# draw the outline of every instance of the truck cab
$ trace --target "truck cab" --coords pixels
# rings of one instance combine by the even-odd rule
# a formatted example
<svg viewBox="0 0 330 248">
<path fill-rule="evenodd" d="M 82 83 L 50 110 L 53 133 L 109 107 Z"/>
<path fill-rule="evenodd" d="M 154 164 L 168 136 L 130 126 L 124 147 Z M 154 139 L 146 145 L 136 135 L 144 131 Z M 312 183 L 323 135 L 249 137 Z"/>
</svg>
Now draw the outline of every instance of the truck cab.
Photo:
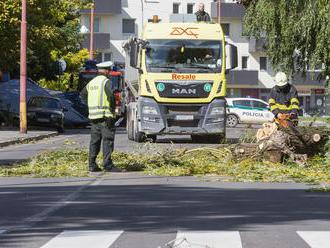
<svg viewBox="0 0 330 248">
<path fill-rule="evenodd" d="M 125 72 L 126 82 L 130 91 L 134 96 L 127 106 L 127 124 L 128 138 L 140 142 L 148 137 L 155 139 L 157 135 L 179 134 L 190 135 L 196 141 L 201 139 L 214 140 L 218 142 L 225 137 L 226 115 L 226 104 L 225 100 L 227 84 L 225 73 L 237 66 L 237 47 L 227 44 L 220 25 L 216 23 L 188 22 L 164 23 L 153 22 L 146 25 L 140 38 L 131 38 L 125 45 L 126 55 L 126 67 Z"/>
</svg>

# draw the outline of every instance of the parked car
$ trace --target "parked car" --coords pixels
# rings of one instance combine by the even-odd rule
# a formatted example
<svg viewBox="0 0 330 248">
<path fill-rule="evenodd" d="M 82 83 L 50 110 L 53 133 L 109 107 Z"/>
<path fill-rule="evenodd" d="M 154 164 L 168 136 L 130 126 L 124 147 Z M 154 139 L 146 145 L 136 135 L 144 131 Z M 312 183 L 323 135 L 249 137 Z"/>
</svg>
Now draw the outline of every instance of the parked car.
<svg viewBox="0 0 330 248">
<path fill-rule="evenodd" d="M 59 133 L 64 133 L 64 111 L 67 111 L 67 109 L 63 107 L 59 99 L 53 97 L 43 96 L 33 96 L 28 102 L 28 107 L 27 111 L 28 119 L 28 125 L 56 128 Z"/>
<path fill-rule="evenodd" d="M 274 116 L 271 112 L 268 103 L 262 100 L 253 98 L 226 98 L 227 104 L 227 126 L 234 127 L 241 123 L 244 124 L 261 124 L 273 120 Z"/>
</svg>

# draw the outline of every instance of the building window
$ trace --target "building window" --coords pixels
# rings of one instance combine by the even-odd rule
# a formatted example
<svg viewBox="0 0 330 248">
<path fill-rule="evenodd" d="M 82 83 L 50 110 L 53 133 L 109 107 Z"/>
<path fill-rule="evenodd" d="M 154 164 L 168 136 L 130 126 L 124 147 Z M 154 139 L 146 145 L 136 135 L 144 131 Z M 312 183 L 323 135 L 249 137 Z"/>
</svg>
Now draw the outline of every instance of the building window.
<svg viewBox="0 0 330 248">
<path fill-rule="evenodd" d="M 104 53 L 104 61 L 111 61 L 111 53 Z"/>
<path fill-rule="evenodd" d="M 260 57 L 260 70 L 265 70 L 263 71 L 267 70 L 267 57 Z"/>
<path fill-rule="evenodd" d="M 125 34 L 135 34 L 135 19 L 123 19 L 122 26 L 122 32 Z"/>
<path fill-rule="evenodd" d="M 99 63 L 102 62 L 102 53 L 97 53 L 96 58 L 95 56 L 95 60 Z"/>
<path fill-rule="evenodd" d="M 95 33 L 99 33 L 100 31 L 101 22 L 101 18 L 99 17 L 94 17 L 94 31 Z M 90 17 L 86 17 L 85 25 L 88 30 L 89 32 L 90 30 Z"/>
<path fill-rule="evenodd" d="M 190 3 L 188 3 L 187 6 L 187 14 L 193 14 L 193 12 L 194 4 Z"/>
<path fill-rule="evenodd" d="M 248 69 L 248 58 L 250 57 L 246 56 L 242 56 L 242 69 Z"/>
<path fill-rule="evenodd" d="M 221 25 L 225 36 L 230 36 L 230 24 L 228 23 L 222 23 Z"/>
<path fill-rule="evenodd" d="M 179 11 L 180 3 L 173 3 L 173 14 L 179 14 Z"/>
</svg>

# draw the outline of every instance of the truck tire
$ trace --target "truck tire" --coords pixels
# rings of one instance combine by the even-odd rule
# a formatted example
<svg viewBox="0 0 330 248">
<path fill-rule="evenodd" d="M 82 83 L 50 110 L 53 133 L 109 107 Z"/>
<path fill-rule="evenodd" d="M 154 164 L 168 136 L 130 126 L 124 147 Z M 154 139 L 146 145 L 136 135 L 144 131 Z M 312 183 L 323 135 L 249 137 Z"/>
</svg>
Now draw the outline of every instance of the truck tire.
<svg viewBox="0 0 330 248">
<path fill-rule="evenodd" d="M 133 119 L 132 117 L 133 121 L 132 122 L 133 126 L 132 124 L 134 131 L 134 141 L 140 143 L 144 142 L 146 138 L 145 134 L 141 132 L 138 131 L 138 128 L 137 117 L 135 114 Z"/>
<path fill-rule="evenodd" d="M 135 132 L 134 139 L 135 142 L 140 143 L 144 142 L 145 141 L 145 137 L 144 133 L 140 132 Z"/>
<path fill-rule="evenodd" d="M 129 140 L 134 141 L 134 122 L 131 117 L 131 111 L 128 111 L 127 114 L 127 124 L 126 128 L 128 137 Z"/>
<path fill-rule="evenodd" d="M 239 122 L 239 120 L 237 116 L 233 114 L 228 114 L 226 120 L 227 118 L 226 122 L 227 126 L 232 127 L 232 128 L 237 126 Z"/>
</svg>

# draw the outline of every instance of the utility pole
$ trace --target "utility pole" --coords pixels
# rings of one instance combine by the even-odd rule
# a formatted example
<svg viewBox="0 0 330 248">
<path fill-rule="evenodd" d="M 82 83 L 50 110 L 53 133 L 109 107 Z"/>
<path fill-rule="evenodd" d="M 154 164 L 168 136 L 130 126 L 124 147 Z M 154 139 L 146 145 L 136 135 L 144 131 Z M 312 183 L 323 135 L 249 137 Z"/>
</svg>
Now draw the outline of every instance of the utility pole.
<svg viewBox="0 0 330 248">
<path fill-rule="evenodd" d="M 141 0 L 141 28 L 143 28 L 144 22 L 144 5 L 143 0 Z"/>
<path fill-rule="evenodd" d="M 95 2 L 92 3 L 92 4 L 90 16 L 90 44 L 89 55 L 89 59 L 92 60 L 94 59 L 94 22 L 95 6 Z"/>
<path fill-rule="evenodd" d="M 221 26 L 221 0 L 218 0 L 218 22 Z"/>
<path fill-rule="evenodd" d="M 27 22 L 26 18 L 27 14 L 26 15 L 27 9 L 27 0 L 22 0 L 21 27 L 21 37 L 20 58 L 20 132 L 24 134 L 28 133 L 27 132 L 27 114 L 26 93 L 27 71 L 27 64 L 26 66 L 27 60 L 27 53 L 26 55 L 27 47 Z"/>
</svg>

